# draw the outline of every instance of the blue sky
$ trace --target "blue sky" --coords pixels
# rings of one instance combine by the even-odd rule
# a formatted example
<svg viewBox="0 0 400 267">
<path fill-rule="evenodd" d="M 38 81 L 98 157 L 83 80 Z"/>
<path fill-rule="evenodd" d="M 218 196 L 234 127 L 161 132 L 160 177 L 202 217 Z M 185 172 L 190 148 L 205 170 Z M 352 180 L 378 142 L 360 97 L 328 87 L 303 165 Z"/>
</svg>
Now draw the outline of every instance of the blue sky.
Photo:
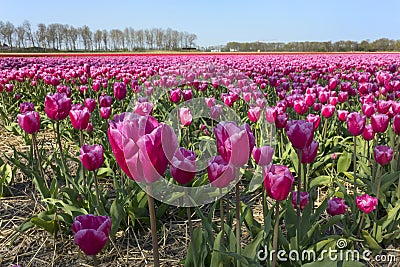
<svg viewBox="0 0 400 267">
<path fill-rule="evenodd" d="M 39 21 L 48 24 L 54 22 L 76 26 L 87 25 L 93 30 L 98 29 L 111 29 L 116 28 L 123 29 L 127 26 L 143 29 L 157 27 L 165 28 L 169 27 L 181 31 L 187 31 L 198 35 L 197 44 L 201 46 L 206 46 L 224 44 L 229 41 L 304 41 L 373 40 L 383 37 L 394 39 L 400 39 L 400 0 L 382 0 L 378 1 L 366 0 L 333 0 L 329 1 L 319 0 L 249 0 L 241 1 L 215 0 L 189 1 L 174 0 L 165 1 L 159 0 L 123 1 L 119 0 L 107 1 L 100 0 L 96 1 L 86 0 L 46 1 L 0 0 L 0 21 L 10 21 L 16 25 L 20 24 L 27 18 L 35 28 Z"/>
</svg>

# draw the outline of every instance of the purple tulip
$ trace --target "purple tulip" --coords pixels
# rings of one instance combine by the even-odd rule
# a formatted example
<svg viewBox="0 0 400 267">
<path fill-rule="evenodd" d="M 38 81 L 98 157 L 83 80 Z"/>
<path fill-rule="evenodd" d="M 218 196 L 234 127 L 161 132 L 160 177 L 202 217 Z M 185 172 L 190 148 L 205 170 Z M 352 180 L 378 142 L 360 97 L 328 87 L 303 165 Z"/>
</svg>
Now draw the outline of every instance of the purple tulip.
<svg viewBox="0 0 400 267">
<path fill-rule="evenodd" d="M 354 136 L 358 136 L 358 135 L 362 134 L 363 131 L 366 123 L 366 118 L 365 116 L 361 116 L 358 112 L 351 112 L 347 117 L 347 128 L 350 134 Z"/>
<path fill-rule="evenodd" d="M 384 145 L 379 145 L 381 146 L 376 146 L 374 149 L 374 157 L 377 163 L 383 166 L 389 164 L 393 158 L 393 150 L 391 147 Z"/>
<path fill-rule="evenodd" d="M 303 120 L 292 120 L 287 123 L 287 124 L 285 128 L 286 132 L 287 135 L 294 148 L 298 149 L 302 149 L 310 145 L 313 139 L 314 133 L 314 124 L 310 122 L 307 122 Z"/>
<path fill-rule="evenodd" d="M 307 205 L 309 201 L 309 196 L 308 192 L 302 191 L 300 193 L 300 209 L 303 210 Z M 294 209 L 298 208 L 297 207 L 297 196 L 298 192 L 296 191 L 292 191 L 292 196 L 291 201 Z"/>
<path fill-rule="evenodd" d="M 381 133 L 385 132 L 388 127 L 388 126 L 390 119 L 388 115 L 379 113 L 378 113 L 371 115 L 371 123 L 373 130 L 377 133 Z"/>
<path fill-rule="evenodd" d="M 116 99 L 121 101 L 122 100 L 126 97 L 127 93 L 126 85 L 123 83 L 119 82 L 115 82 L 113 86 L 114 94 L 114 96 Z"/>
<path fill-rule="evenodd" d="M 101 95 L 99 98 L 99 103 L 100 107 L 111 107 L 113 101 L 111 96 L 107 95 Z"/>
<path fill-rule="evenodd" d="M 90 98 L 86 98 L 84 101 L 84 105 L 89 111 L 91 113 L 93 112 L 97 104 L 95 99 Z"/>
<path fill-rule="evenodd" d="M 170 98 L 171 102 L 176 103 L 177 103 L 181 100 L 182 94 L 182 93 L 181 89 L 177 88 L 173 90 L 170 90 Z"/>
<path fill-rule="evenodd" d="M 111 229 L 111 225 L 112 225 L 110 217 L 106 216 L 97 216 L 90 214 L 85 215 L 76 216 L 72 225 L 72 230 L 74 234 L 74 243 L 78 245 L 83 252 L 88 255 L 96 255 L 103 249 L 107 242 Z"/>
<path fill-rule="evenodd" d="M 100 145 L 96 144 L 94 145 L 83 145 L 80 149 L 80 154 L 79 159 L 82 163 L 85 168 L 89 171 L 93 171 L 99 169 L 102 165 L 104 162 L 104 154 L 103 147 Z"/>
<path fill-rule="evenodd" d="M 111 115 L 111 107 L 100 107 L 100 116 L 104 119 L 109 119 Z"/>
<path fill-rule="evenodd" d="M 313 140 L 310 145 L 302 149 L 302 154 L 301 163 L 305 164 L 309 164 L 313 163 L 316 157 L 318 150 L 319 144 L 318 142 Z"/>
<path fill-rule="evenodd" d="M 30 102 L 24 102 L 20 104 L 20 113 L 23 114 L 29 111 L 34 111 L 34 104 Z"/>
<path fill-rule="evenodd" d="M 55 120 L 57 121 L 65 119 L 68 115 L 71 108 L 72 101 L 70 97 L 69 99 L 64 93 L 56 93 L 54 94 L 50 94 L 46 95 L 45 102 L 45 106 L 44 110 L 47 115 L 51 120 Z"/>
<path fill-rule="evenodd" d="M 375 133 L 371 125 L 372 124 L 367 124 L 369 125 L 366 125 L 363 131 L 362 136 L 364 140 L 368 141 L 373 140 L 373 139 L 375 135 Z"/>
<path fill-rule="evenodd" d="M 151 115 L 154 107 L 153 103 L 147 102 L 137 102 L 134 108 L 134 112 L 137 114 L 142 116 Z"/>
<path fill-rule="evenodd" d="M 71 109 L 69 113 L 69 115 L 71 122 L 72 126 L 77 130 L 84 130 L 86 129 L 89 122 L 90 116 L 90 112 L 88 108 L 85 107 L 81 109 Z"/>
<path fill-rule="evenodd" d="M 344 214 L 347 208 L 347 206 L 345 203 L 344 199 L 337 197 L 336 197 L 329 200 L 328 201 L 328 207 L 327 212 L 332 216 Z"/>
<path fill-rule="evenodd" d="M 176 151 L 174 156 L 171 161 L 170 171 L 172 176 L 179 184 L 184 185 L 190 183 L 194 179 L 196 172 L 196 156 L 195 152 L 186 149 L 182 147 Z"/>
</svg>

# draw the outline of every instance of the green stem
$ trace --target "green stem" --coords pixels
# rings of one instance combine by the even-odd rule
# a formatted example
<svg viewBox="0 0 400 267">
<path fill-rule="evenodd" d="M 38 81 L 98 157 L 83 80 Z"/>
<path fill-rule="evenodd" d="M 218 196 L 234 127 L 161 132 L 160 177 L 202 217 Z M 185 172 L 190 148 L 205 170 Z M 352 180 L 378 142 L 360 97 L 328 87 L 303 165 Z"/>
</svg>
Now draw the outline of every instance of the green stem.
<svg viewBox="0 0 400 267">
<path fill-rule="evenodd" d="M 38 163 L 39 171 L 42 178 L 45 182 L 48 189 L 49 187 L 47 180 L 45 178 L 44 172 L 42 167 L 41 158 L 37 143 L 36 134 L 35 132 L 33 135 L 32 133 L 32 141 L 34 149 L 34 153 L 36 156 Z"/>
<path fill-rule="evenodd" d="M 92 258 L 93 258 L 93 262 L 95 267 L 98 267 L 98 260 L 97 255 L 93 255 Z"/>
<path fill-rule="evenodd" d="M 224 204 L 223 197 L 221 197 L 220 200 L 220 211 L 221 227 L 222 234 L 221 241 L 221 246 L 220 251 L 222 248 L 223 243 L 224 245 L 224 225 L 225 221 L 224 208 Z M 219 188 L 221 196 L 222 194 L 222 189 L 220 188 Z"/>
<path fill-rule="evenodd" d="M 274 253 L 273 254 L 272 265 L 270 266 L 275 267 L 276 267 L 277 259 L 277 251 L 278 243 L 279 225 L 279 206 L 280 202 L 278 201 L 276 202 L 275 213 L 275 222 L 274 226 L 273 243 L 273 249 Z"/>
<path fill-rule="evenodd" d="M 307 192 L 307 176 L 308 168 L 308 164 L 303 164 L 303 191 L 306 192 Z"/>
<path fill-rule="evenodd" d="M 302 163 L 301 165 L 302 155 L 302 150 L 300 149 L 298 149 L 298 174 L 297 201 L 296 211 L 297 217 L 297 237 L 298 253 L 300 250 L 300 233 L 301 229 L 300 225 L 301 221 L 300 197 L 301 189 L 301 169 Z"/>
<path fill-rule="evenodd" d="M 159 258 L 158 242 L 156 224 L 155 207 L 154 200 L 152 196 L 150 195 L 151 191 L 151 188 L 148 184 L 147 189 L 148 205 L 149 209 L 150 221 L 151 225 L 152 243 L 153 249 L 154 267 L 160 267 Z"/>
<path fill-rule="evenodd" d="M 240 193 L 239 182 L 238 182 L 235 187 L 236 203 L 236 221 L 237 219 L 236 226 L 236 238 L 237 254 L 240 255 L 241 253 L 241 234 L 240 215 Z M 241 265 L 239 260 L 237 260 L 237 266 L 240 267 L 240 265 Z"/>
<path fill-rule="evenodd" d="M 377 200 L 377 204 L 375 212 L 375 217 L 374 230 L 375 238 L 377 237 L 378 215 L 379 200 L 380 190 L 382 174 L 383 170 L 383 166 L 379 166 L 379 174 L 377 188 L 376 196 L 378 201 Z"/>
<path fill-rule="evenodd" d="M 99 191 L 98 184 L 98 180 L 96 171 L 93 171 L 94 175 L 95 188 L 96 192 L 96 200 L 98 208 L 100 207 Z"/>
<path fill-rule="evenodd" d="M 86 182 L 85 169 L 82 163 L 81 164 L 82 177 L 83 181 L 83 190 L 87 189 L 86 188 Z M 80 146 L 81 148 L 84 144 L 84 137 L 82 129 L 80 132 Z"/>
<path fill-rule="evenodd" d="M 323 132 L 322 139 L 322 140 L 325 145 L 325 140 L 327 128 L 328 119 L 324 118 Z"/>
<path fill-rule="evenodd" d="M 64 173 L 65 179 L 66 188 L 67 187 L 69 187 L 69 184 L 68 175 L 64 158 L 62 145 L 61 142 L 60 126 L 59 128 L 60 121 L 56 121 L 56 131 L 58 147 L 59 147 L 60 157 L 61 163 L 63 168 L 66 173 Z"/>
<path fill-rule="evenodd" d="M 353 168 L 354 178 L 353 176 L 354 180 L 354 198 L 356 198 L 357 194 L 357 182 L 356 165 L 356 152 L 357 142 L 357 138 L 355 135 L 353 138 L 354 148 L 353 146 L 354 151 L 353 158 Z"/>
<path fill-rule="evenodd" d="M 365 214 L 363 211 L 362 216 L 359 226 L 359 229 L 357 234 L 357 238 L 361 237 L 360 236 L 361 230 L 362 230 L 365 218 Z"/>
<path fill-rule="evenodd" d="M 195 245 L 195 241 L 193 237 L 193 226 L 191 218 L 191 208 L 189 207 L 186 208 L 187 214 L 188 222 L 190 234 L 190 243 L 192 247 L 192 249 L 194 260 L 194 267 L 197 267 L 197 253 Z"/>
</svg>

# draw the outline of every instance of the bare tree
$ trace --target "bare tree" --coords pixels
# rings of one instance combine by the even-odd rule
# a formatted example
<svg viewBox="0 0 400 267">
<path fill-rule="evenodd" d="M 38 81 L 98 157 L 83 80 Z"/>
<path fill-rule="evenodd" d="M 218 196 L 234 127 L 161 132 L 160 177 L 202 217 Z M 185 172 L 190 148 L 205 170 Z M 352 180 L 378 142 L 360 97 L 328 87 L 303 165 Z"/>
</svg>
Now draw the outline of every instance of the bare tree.
<svg viewBox="0 0 400 267">
<path fill-rule="evenodd" d="M 124 29 L 124 37 L 128 50 L 133 50 L 134 38 L 135 35 L 134 30 L 132 27 L 128 27 Z"/>
<path fill-rule="evenodd" d="M 112 29 L 110 32 L 110 38 L 113 45 L 113 49 L 116 50 L 123 49 L 125 45 L 124 38 L 124 34 L 121 30 L 117 29 Z"/>
<path fill-rule="evenodd" d="M 164 37 L 164 33 L 163 29 L 159 28 L 155 29 L 154 28 L 155 34 L 155 41 L 157 48 L 157 49 L 161 49 L 163 47 Z"/>
<path fill-rule="evenodd" d="M 35 45 L 34 35 L 32 29 L 30 22 L 28 20 L 24 20 L 22 25 L 25 30 L 26 39 L 30 44 L 30 45 L 34 47 Z"/>
<path fill-rule="evenodd" d="M 19 49 L 21 48 L 25 48 L 25 30 L 23 26 L 21 25 L 19 26 L 17 26 L 15 30 L 16 34 L 16 45 Z"/>
<path fill-rule="evenodd" d="M 135 36 L 135 43 L 136 43 L 138 48 L 141 49 L 145 48 L 144 47 L 144 34 L 143 30 L 137 30 Z"/>
<path fill-rule="evenodd" d="M 90 29 L 87 25 L 85 25 L 80 28 L 79 29 L 79 33 L 83 43 L 84 49 L 88 51 L 88 50 L 92 50 L 92 45 L 93 41 L 92 35 L 93 35 Z"/>
<path fill-rule="evenodd" d="M 153 34 L 153 31 L 149 30 L 150 29 L 145 29 L 144 33 L 146 41 L 146 44 L 148 49 L 153 49 L 154 47 L 154 40 L 155 38 Z"/>
<path fill-rule="evenodd" d="M 45 24 L 41 23 L 39 23 L 37 27 L 37 29 L 35 33 L 36 41 L 37 42 L 39 46 L 43 47 L 45 50 L 47 47 L 47 42 L 46 37 L 47 39 L 47 28 Z"/>
<path fill-rule="evenodd" d="M 13 47 L 13 38 L 15 31 L 15 27 L 11 22 L 7 21 L 6 23 L 2 25 L 0 29 L 3 36 L 5 42 L 7 42 L 7 45 L 10 46 L 11 50 Z"/>
<path fill-rule="evenodd" d="M 93 39 L 94 45 L 96 50 L 100 50 L 101 49 L 102 37 L 102 31 L 100 30 L 96 30 L 96 32 L 94 34 Z"/>
<path fill-rule="evenodd" d="M 104 49 L 107 50 L 108 50 L 108 41 L 109 35 L 107 30 L 105 28 L 102 32 L 102 40 L 104 45 Z"/>
</svg>

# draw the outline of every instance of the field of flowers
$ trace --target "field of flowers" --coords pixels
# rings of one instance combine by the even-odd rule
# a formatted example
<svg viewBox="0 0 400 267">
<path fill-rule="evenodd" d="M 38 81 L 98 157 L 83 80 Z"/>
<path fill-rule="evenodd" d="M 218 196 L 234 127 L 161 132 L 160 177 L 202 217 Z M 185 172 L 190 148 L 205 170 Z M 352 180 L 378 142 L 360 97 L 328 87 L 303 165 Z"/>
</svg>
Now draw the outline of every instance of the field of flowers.
<svg viewBox="0 0 400 267">
<path fill-rule="evenodd" d="M 98 56 L 0 57 L 0 124 L 2 135 L 0 164 L 0 266 L 10 266 L 155 266 L 397 266 L 400 258 L 400 55 L 396 54 L 196 55 L 134 55 Z M 18 207 L 29 207 L 29 213 Z"/>
</svg>

